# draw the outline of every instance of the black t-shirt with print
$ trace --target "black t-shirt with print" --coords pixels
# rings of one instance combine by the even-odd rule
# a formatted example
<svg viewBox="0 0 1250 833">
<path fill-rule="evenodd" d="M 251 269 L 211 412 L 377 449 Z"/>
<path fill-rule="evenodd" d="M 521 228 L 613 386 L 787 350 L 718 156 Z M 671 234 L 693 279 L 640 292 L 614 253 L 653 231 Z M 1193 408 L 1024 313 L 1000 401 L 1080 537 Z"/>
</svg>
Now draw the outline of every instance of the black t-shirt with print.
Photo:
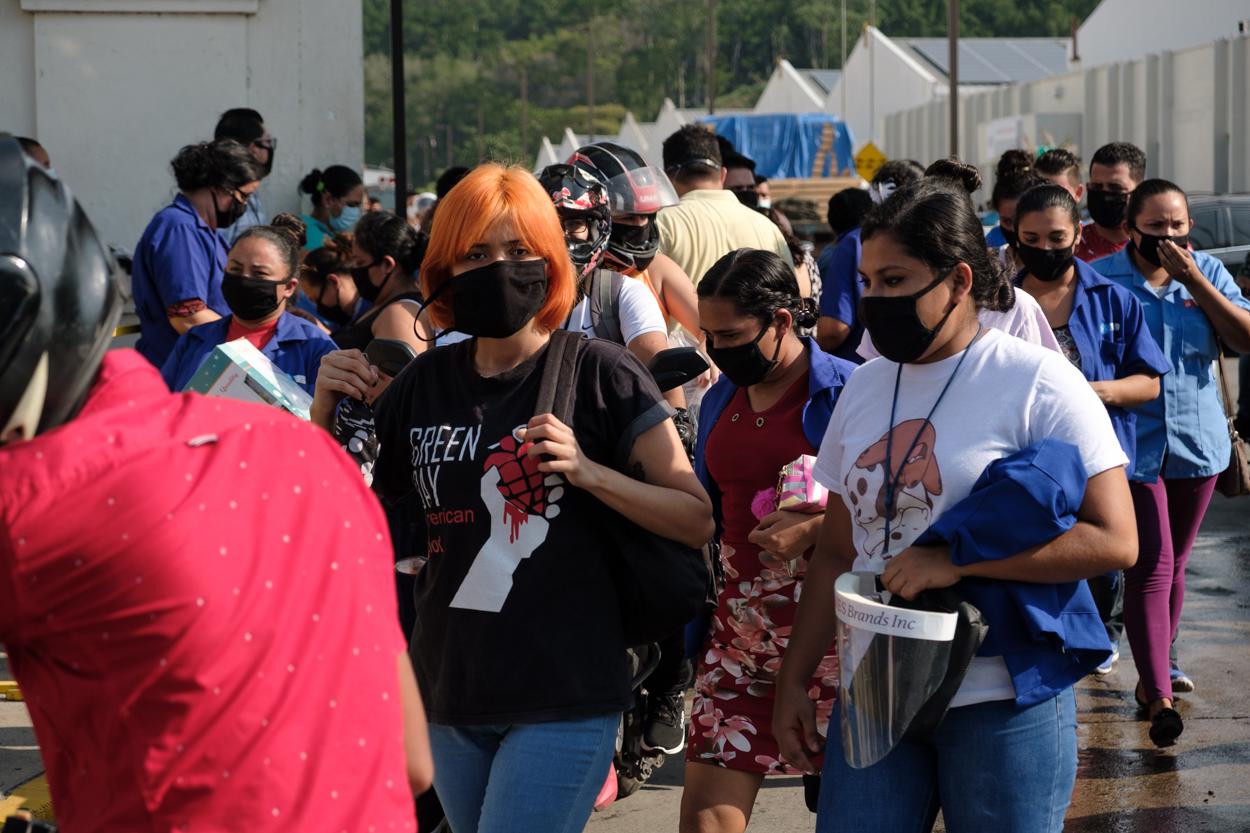
<svg viewBox="0 0 1250 833">
<path fill-rule="evenodd" d="M 621 710 L 630 696 L 617 600 L 602 549 L 605 507 L 588 493 L 536 470 L 537 458 L 525 458 L 514 433 L 534 416 L 546 347 L 513 370 L 483 379 L 473 366 L 473 341 L 433 349 L 419 356 L 392 384 L 375 406 L 380 453 L 374 473 L 374 489 L 391 501 L 415 488 L 423 508 L 429 561 L 416 583 L 417 622 L 410 651 L 430 720 L 444 724 L 526 723 L 570 719 Z M 636 438 L 668 417 L 670 411 L 643 365 L 623 347 L 603 341 L 589 341 L 579 354 L 574 429 L 584 454 L 595 461 L 624 471 Z"/>
</svg>

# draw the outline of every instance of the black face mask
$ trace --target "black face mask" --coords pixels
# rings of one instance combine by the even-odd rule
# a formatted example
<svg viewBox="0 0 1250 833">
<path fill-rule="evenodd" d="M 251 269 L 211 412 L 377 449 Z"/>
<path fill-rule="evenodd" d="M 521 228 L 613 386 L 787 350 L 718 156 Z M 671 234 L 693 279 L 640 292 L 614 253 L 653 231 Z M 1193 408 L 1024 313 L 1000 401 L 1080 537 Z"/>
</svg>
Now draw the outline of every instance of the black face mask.
<svg viewBox="0 0 1250 833">
<path fill-rule="evenodd" d="M 1129 196 L 1128 192 L 1121 192 L 1092 189 L 1088 191 L 1087 202 L 1089 213 L 1095 224 L 1104 228 L 1119 228 L 1124 221 Z"/>
<path fill-rule="evenodd" d="M 327 284 L 323 285 L 315 304 L 318 316 L 329 324 L 331 324 L 337 327 L 345 325 L 350 322 L 350 316 L 337 305 L 328 305 L 323 302 L 324 294 L 328 285 L 328 281 Z"/>
<path fill-rule="evenodd" d="M 632 263 L 631 270 L 640 272 L 648 268 L 659 249 L 659 237 L 658 228 L 653 217 L 649 217 L 644 225 L 633 225 L 625 223 L 612 223 L 608 253 L 616 255 L 619 260 Z"/>
<path fill-rule="evenodd" d="M 369 270 L 378 265 L 379 260 L 367 265 L 351 268 L 351 275 L 360 297 L 371 304 L 375 302 L 388 282 L 394 270 L 389 271 L 380 285 L 373 284 L 369 275 Z"/>
<path fill-rule="evenodd" d="M 727 347 L 715 347 L 709 342 L 707 349 L 708 355 L 725 376 L 737 387 L 746 388 L 763 382 L 771 370 L 776 366 L 781 346 L 780 333 L 772 359 L 766 358 L 757 344 L 773 325 L 769 324 L 763 327 L 754 340 L 746 344 Z"/>
<path fill-rule="evenodd" d="M 257 321 L 263 319 L 275 311 L 281 303 L 277 295 L 277 290 L 282 284 L 265 279 L 248 277 L 236 272 L 227 272 L 223 275 L 221 291 L 225 301 L 236 318 L 245 321 Z"/>
<path fill-rule="evenodd" d="M 232 226 L 245 212 L 247 208 L 247 203 L 240 204 L 231 194 L 227 193 L 230 202 L 230 206 L 224 211 L 214 202 L 217 229 L 223 229 Z"/>
<path fill-rule="evenodd" d="M 1017 244 L 1017 253 L 1027 273 L 1042 282 L 1052 282 L 1058 280 L 1073 264 L 1075 247 L 1071 246 L 1061 249 L 1043 249 L 1022 243 Z"/>
<path fill-rule="evenodd" d="M 516 333 L 536 315 L 546 301 L 548 288 L 547 263 L 543 260 L 512 261 L 499 260 L 460 275 L 444 283 L 439 292 L 452 285 L 453 329 L 472 336 L 491 338 L 506 338 Z M 433 301 L 438 293 L 434 293 L 428 301 Z"/>
<path fill-rule="evenodd" d="M 754 187 L 748 188 L 742 188 L 732 189 L 732 192 L 741 204 L 754 209 L 758 209 L 759 200 L 759 196 Z"/>
<path fill-rule="evenodd" d="M 1000 229 L 1007 244 L 1014 249 L 1018 247 L 1018 239 L 1016 230 L 1014 228 L 1009 229 L 1000 225 Z"/>
<path fill-rule="evenodd" d="M 1146 261 L 1157 267 L 1161 266 L 1161 261 L 1159 253 L 1159 245 L 1161 240 L 1169 240 L 1174 244 L 1183 249 L 1189 246 L 1189 235 L 1166 237 L 1144 233 L 1139 229 L 1133 228 L 1142 239 L 1140 244 L 1130 240 L 1130 245 L 1134 247 Z"/>
<path fill-rule="evenodd" d="M 864 296 L 859 303 L 859 314 L 877 350 L 883 357 L 900 364 L 913 362 L 920 358 L 930 346 L 954 310 L 954 305 L 946 312 L 934 328 L 928 328 L 918 316 L 917 301 L 949 277 L 949 273 L 937 278 L 922 290 L 911 295 L 895 297 Z"/>
</svg>

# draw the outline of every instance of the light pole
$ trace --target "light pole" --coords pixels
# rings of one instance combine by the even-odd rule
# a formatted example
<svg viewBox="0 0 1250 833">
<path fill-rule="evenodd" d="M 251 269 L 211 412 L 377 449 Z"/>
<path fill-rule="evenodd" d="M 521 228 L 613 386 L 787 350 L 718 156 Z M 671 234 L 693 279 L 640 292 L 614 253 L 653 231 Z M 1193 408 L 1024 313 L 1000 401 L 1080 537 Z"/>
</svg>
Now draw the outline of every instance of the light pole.
<svg viewBox="0 0 1250 833">
<path fill-rule="evenodd" d="M 959 146 L 958 52 L 959 26 L 959 0 L 948 0 L 948 38 L 949 90 L 950 156 L 958 156 Z"/>
<path fill-rule="evenodd" d="M 405 216 L 408 184 L 403 58 L 403 0 L 390 0 L 390 38 L 392 74 L 393 142 L 393 162 L 395 174 L 394 209 L 397 215 Z"/>
</svg>

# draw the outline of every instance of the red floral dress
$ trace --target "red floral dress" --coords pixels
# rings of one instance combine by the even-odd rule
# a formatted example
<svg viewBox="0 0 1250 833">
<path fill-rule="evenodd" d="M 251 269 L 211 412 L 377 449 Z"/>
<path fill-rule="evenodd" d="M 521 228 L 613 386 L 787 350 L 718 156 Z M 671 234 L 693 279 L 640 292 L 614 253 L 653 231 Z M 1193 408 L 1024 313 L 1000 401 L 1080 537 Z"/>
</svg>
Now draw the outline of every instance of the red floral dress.
<svg viewBox="0 0 1250 833">
<path fill-rule="evenodd" d="M 697 669 L 692 717 L 688 731 L 687 760 L 764 774 L 798 774 L 779 758 L 777 743 L 771 731 L 775 681 L 790 634 L 808 562 L 806 555 L 794 561 L 781 560 L 748 542 L 747 537 L 774 505 L 773 496 L 781 467 L 802 455 L 817 453 L 802 431 L 802 410 L 807 401 L 808 374 L 801 376 L 772 408 L 758 413 L 751 410 L 745 390 L 739 389 L 711 430 L 705 454 L 710 475 L 719 488 L 722 514 L 721 558 L 726 580 Z M 831 645 L 808 688 L 816 706 L 819 732 L 825 735 L 836 695 L 837 663 Z"/>
</svg>

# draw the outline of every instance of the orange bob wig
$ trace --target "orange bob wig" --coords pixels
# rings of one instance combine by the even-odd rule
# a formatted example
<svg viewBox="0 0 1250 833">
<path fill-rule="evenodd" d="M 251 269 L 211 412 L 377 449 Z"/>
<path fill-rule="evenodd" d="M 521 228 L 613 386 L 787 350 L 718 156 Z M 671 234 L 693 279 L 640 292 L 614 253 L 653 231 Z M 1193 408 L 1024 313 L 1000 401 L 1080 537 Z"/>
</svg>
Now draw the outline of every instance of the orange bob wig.
<svg viewBox="0 0 1250 833">
<path fill-rule="evenodd" d="M 450 280 L 454 281 L 452 267 L 463 259 L 474 245 L 485 242 L 491 229 L 503 223 L 511 224 L 517 237 L 529 251 L 547 261 L 548 297 L 534 320 L 547 331 L 558 329 L 567 318 L 576 300 L 576 276 L 569 255 L 561 224 L 552 201 L 532 174 L 519 166 L 506 167 L 497 163 L 484 163 L 473 170 L 438 203 L 428 246 L 420 271 L 421 288 L 425 297 L 430 297 Z M 431 321 L 436 327 L 454 326 L 451 297 L 455 290 L 454 283 L 428 307 Z"/>
</svg>

